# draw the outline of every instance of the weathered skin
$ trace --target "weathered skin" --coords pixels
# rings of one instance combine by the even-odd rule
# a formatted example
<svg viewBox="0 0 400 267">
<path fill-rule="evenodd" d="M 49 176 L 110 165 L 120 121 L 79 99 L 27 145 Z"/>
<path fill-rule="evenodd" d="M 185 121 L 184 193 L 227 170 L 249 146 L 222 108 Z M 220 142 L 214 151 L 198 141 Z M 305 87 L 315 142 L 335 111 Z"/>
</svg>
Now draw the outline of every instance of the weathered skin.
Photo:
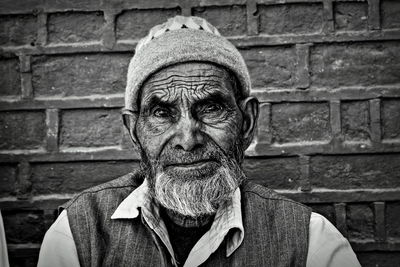
<svg viewBox="0 0 400 267">
<path fill-rule="evenodd" d="M 232 158 L 238 151 L 243 152 L 251 139 L 258 113 L 258 102 L 252 97 L 239 100 L 235 80 L 228 71 L 218 66 L 207 63 L 190 62 L 170 66 L 155 73 L 145 82 L 139 96 L 140 101 L 138 114 L 132 115 L 125 121 L 134 142 L 141 151 L 142 156 L 146 156 L 148 161 L 163 166 L 163 159 L 168 159 L 179 165 L 180 161 L 186 165 L 180 169 L 195 170 L 208 167 L 200 164 L 190 166 L 191 161 L 201 161 L 201 154 L 210 150 L 211 146 L 221 151 L 228 157 Z"/>
<path fill-rule="evenodd" d="M 214 141 L 227 154 L 232 148 L 240 132 L 240 126 L 242 122 L 242 115 L 236 103 L 230 78 L 226 71 L 210 64 L 190 63 L 176 65 L 160 71 L 150 78 L 145 84 L 142 91 L 139 116 L 136 129 L 139 141 L 151 161 L 158 158 L 163 149 L 193 151 L 204 145 L 206 137 Z"/>
</svg>

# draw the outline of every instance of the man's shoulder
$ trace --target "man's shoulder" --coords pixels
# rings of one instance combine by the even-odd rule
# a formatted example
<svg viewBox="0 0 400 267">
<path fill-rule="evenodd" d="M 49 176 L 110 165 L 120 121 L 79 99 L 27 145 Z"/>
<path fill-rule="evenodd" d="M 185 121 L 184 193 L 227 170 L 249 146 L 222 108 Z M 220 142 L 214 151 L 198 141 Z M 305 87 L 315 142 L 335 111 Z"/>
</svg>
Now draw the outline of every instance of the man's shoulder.
<svg viewBox="0 0 400 267">
<path fill-rule="evenodd" d="M 282 202 L 291 206 L 295 206 L 306 209 L 312 211 L 309 207 L 303 204 L 288 198 L 282 195 L 271 189 L 260 184 L 249 181 L 246 181 L 242 186 L 241 190 L 244 198 L 254 201 L 261 202 Z"/>
<path fill-rule="evenodd" d="M 60 209 L 67 209 L 73 205 L 82 205 L 82 203 L 87 203 L 88 205 L 90 201 L 94 201 L 102 199 L 105 197 L 110 198 L 108 197 L 124 198 L 128 195 L 139 186 L 143 181 L 143 176 L 140 171 L 134 171 L 114 179 L 105 183 L 94 186 L 83 191 L 74 196 L 72 199 L 61 206 Z"/>
<path fill-rule="evenodd" d="M 143 176 L 140 171 L 133 171 L 131 172 L 126 174 L 122 176 L 116 178 L 105 183 L 103 183 L 87 189 L 81 192 L 80 194 L 91 194 L 109 190 L 115 190 L 127 188 L 131 189 L 133 188 L 137 188 L 143 181 Z"/>
</svg>

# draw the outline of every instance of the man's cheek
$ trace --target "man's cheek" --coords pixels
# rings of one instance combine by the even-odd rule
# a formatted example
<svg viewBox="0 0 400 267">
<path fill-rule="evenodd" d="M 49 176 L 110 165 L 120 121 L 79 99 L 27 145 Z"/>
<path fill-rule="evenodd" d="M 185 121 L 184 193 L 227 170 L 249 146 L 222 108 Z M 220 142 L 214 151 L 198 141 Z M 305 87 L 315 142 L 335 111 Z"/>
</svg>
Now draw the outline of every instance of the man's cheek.
<svg viewBox="0 0 400 267">
<path fill-rule="evenodd" d="M 214 128 L 212 131 L 205 131 L 206 134 L 227 154 L 228 154 L 232 151 L 235 144 L 236 136 L 238 135 L 234 132 L 221 130 L 216 131 Z"/>
<path fill-rule="evenodd" d="M 144 134 L 144 139 L 143 147 L 145 150 L 151 161 L 158 160 L 159 160 L 162 151 L 166 146 L 171 138 L 172 134 L 171 131 L 166 130 L 168 131 L 164 131 L 160 134 L 154 135 L 148 133 Z"/>
<path fill-rule="evenodd" d="M 147 123 L 141 128 L 140 135 L 142 142 L 141 141 L 142 147 L 147 151 L 145 152 L 149 155 L 155 156 L 153 155 L 158 155 L 160 151 L 164 145 L 167 141 L 170 135 L 170 128 L 172 128 L 165 125 L 161 125 L 151 124 Z"/>
<path fill-rule="evenodd" d="M 143 142 L 143 148 L 148 156 L 149 160 L 154 161 L 157 157 L 158 154 L 159 156 L 159 150 L 160 150 L 162 146 L 160 138 L 154 137 L 150 138 L 145 138 Z"/>
<path fill-rule="evenodd" d="M 234 140 L 239 135 L 240 131 L 240 125 L 236 122 L 232 120 L 227 120 L 222 123 L 216 124 L 212 124 L 204 125 L 203 130 L 205 133 L 214 139 L 218 139 L 220 142 L 224 142 Z"/>
<path fill-rule="evenodd" d="M 155 120 L 148 119 L 144 125 L 144 130 L 145 134 L 152 136 L 156 136 L 155 137 L 163 135 L 171 128 L 171 124 L 166 122 L 162 122 Z"/>
</svg>

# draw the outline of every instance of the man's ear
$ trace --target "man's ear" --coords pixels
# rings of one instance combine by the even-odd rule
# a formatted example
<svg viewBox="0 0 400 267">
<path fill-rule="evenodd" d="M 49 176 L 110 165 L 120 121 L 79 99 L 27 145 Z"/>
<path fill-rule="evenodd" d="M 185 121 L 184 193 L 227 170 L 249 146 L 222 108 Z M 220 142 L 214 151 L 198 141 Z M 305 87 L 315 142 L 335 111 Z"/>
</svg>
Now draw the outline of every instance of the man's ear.
<svg viewBox="0 0 400 267">
<path fill-rule="evenodd" d="M 124 125 L 128 131 L 131 139 L 135 147 L 138 145 L 138 140 L 136 134 L 136 124 L 138 116 L 138 113 L 130 110 L 124 109 L 122 112 L 123 121 Z"/>
<path fill-rule="evenodd" d="M 242 133 L 243 135 L 244 145 L 244 149 L 247 149 L 253 139 L 257 123 L 257 121 L 259 113 L 259 102 L 257 98 L 252 96 L 251 96 L 241 101 L 240 107 L 243 115 Z"/>
</svg>

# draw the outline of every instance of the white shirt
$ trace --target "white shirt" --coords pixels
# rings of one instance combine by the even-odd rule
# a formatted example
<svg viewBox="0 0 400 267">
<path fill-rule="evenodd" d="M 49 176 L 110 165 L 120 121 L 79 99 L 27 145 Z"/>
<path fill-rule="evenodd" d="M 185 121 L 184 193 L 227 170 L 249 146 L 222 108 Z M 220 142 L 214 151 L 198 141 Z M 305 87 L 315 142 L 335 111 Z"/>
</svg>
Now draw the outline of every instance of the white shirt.
<svg viewBox="0 0 400 267">
<path fill-rule="evenodd" d="M 9 267 L 8 257 L 6 240 L 2 216 L 0 210 L 0 266 L 3 267 Z"/>
<path fill-rule="evenodd" d="M 310 217 L 309 234 L 309 244 L 306 267 L 356 267 L 360 265 L 349 243 L 333 225 L 325 218 L 321 215 L 313 212 Z M 235 232 L 227 243 L 226 253 L 229 257 L 239 247 L 243 240 L 244 236 L 244 232 L 241 215 L 240 194 L 240 190 L 237 189 L 232 199 L 220 207 L 215 217 L 219 219 L 214 221 L 210 230 L 201 237 L 189 254 L 184 266 L 198 266 L 208 259 L 211 254 L 220 246 L 226 234 L 230 229 L 235 228 Z M 38 267 L 51 266 L 80 266 L 76 247 L 69 224 L 66 210 L 64 210 L 50 228 L 45 235 L 40 252 Z M 168 236 L 166 228 L 162 220 L 154 220 L 154 217 L 160 218 L 158 209 L 150 199 L 146 182 L 145 182 L 131 193 L 118 207 L 110 219 L 122 219 L 136 218 L 139 214 L 138 208 L 142 207 L 143 217 L 150 226 L 155 221 L 161 222 L 162 225 L 157 225 L 157 234 L 165 244 L 171 255 L 174 255 Z"/>
</svg>

